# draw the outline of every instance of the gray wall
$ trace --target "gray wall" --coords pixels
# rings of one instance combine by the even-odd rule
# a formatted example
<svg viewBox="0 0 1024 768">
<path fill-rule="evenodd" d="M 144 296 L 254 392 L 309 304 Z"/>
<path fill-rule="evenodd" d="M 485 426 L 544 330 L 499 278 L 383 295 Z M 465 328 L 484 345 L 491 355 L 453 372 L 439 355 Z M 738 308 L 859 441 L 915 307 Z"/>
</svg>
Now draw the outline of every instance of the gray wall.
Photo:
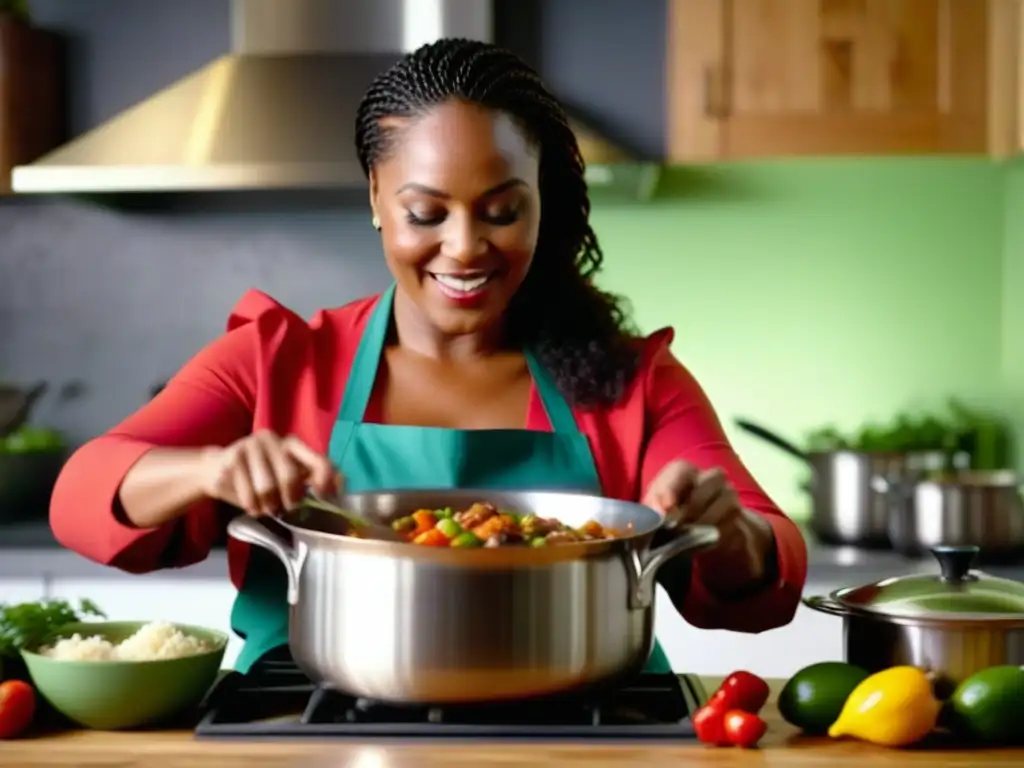
<svg viewBox="0 0 1024 768">
<path fill-rule="evenodd" d="M 388 278 L 361 194 L 345 201 L 260 199 L 257 206 L 240 197 L 225 208 L 223 200 L 198 196 L 184 209 L 131 210 L 78 200 L 56 198 L 0 199 L 0 379 L 28 382 L 42 377 L 56 383 L 83 382 L 82 395 L 72 399 L 50 397 L 41 403 L 36 420 L 64 429 L 76 443 L 109 427 L 144 401 L 152 384 L 167 377 L 199 348 L 221 332 L 231 307 L 247 289 L 257 286 L 307 316 L 318 307 L 337 305 L 384 287 Z M 499 39 L 539 66 L 557 92 L 631 146 L 658 155 L 663 143 L 662 73 L 664 0 L 630 3 L 619 0 L 497 0 Z M 77 135 L 224 52 L 228 44 L 228 4 L 222 0 L 32 0 L 37 23 L 60 30 L 68 38 L 69 132 Z"/>
</svg>

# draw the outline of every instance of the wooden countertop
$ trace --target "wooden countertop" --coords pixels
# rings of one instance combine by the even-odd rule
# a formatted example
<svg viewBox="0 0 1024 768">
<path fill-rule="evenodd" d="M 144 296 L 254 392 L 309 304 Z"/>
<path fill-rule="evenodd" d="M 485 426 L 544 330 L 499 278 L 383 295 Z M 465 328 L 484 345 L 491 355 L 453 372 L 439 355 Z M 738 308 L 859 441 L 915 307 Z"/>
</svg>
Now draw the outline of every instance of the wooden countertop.
<svg viewBox="0 0 1024 768">
<path fill-rule="evenodd" d="M 486 766 L 548 765 L 581 768 L 622 768 L 626 766 L 778 766 L 782 768 L 820 766 L 889 766 L 912 764 L 935 766 L 1024 765 L 1024 749 L 956 749 L 937 746 L 903 750 L 885 749 L 861 743 L 803 736 L 779 718 L 773 696 L 762 714 L 770 728 L 757 750 L 707 747 L 692 739 L 678 744 L 660 742 L 634 743 L 529 744 L 502 742 L 390 744 L 384 743 L 274 741 L 197 741 L 189 730 L 122 733 L 78 731 L 0 742 L 0 766 L 24 768 L 43 766 L 75 766 L 81 768 L 261 768 L 277 767 L 330 768 L 482 768 Z M 708 678 L 709 691 L 715 689 L 720 679 Z M 781 681 L 771 681 L 773 691 L 779 691 Z"/>
</svg>

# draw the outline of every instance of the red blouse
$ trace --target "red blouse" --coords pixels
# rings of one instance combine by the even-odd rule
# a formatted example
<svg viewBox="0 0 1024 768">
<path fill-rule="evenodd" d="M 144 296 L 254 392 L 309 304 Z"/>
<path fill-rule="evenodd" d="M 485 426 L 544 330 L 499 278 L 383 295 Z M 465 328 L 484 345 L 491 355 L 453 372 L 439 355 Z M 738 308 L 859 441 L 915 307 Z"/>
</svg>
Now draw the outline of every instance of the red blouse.
<svg viewBox="0 0 1024 768">
<path fill-rule="evenodd" d="M 157 397 L 112 429 L 77 449 L 65 466 L 53 491 L 50 513 L 52 530 L 60 543 L 93 561 L 133 573 L 188 566 L 204 559 L 225 523 L 214 502 L 201 502 L 180 519 L 154 529 L 139 529 L 123 523 L 115 512 L 119 486 L 130 467 L 152 447 L 227 445 L 260 428 L 293 435 L 325 453 L 354 354 L 377 296 L 318 313 L 310 323 L 258 291 L 246 293 L 228 321 L 228 332 L 204 348 L 178 372 Z M 756 632 L 786 625 L 795 614 L 806 578 L 807 554 L 800 531 L 764 493 L 737 457 L 700 385 L 670 352 L 673 330 L 664 328 L 645 339 L 642 370 L 619 403 L 611 407 L 576 412 L 577 421 L 590 443 L 604 492 L 610 497 L 637 501 L 665 463 L 681 458 L 703 468 L 718 466 L 725 471 L 745 508 L 763 515 L 773 528 L 777 547 L 779 583 L 741 601 L 718 602 L 703 585 L 698 561 L 682 614 L 689 623 L 700 628 Z M 249 554 L 248 544 L 228 539 L 229 574 L 236 587 L 241 584 Z M 551 430 L 543 407 L 534 389 L 528 411 L 527 429 Z M 378 411 L 371 402 L 368 420 Z"/>
</svg>

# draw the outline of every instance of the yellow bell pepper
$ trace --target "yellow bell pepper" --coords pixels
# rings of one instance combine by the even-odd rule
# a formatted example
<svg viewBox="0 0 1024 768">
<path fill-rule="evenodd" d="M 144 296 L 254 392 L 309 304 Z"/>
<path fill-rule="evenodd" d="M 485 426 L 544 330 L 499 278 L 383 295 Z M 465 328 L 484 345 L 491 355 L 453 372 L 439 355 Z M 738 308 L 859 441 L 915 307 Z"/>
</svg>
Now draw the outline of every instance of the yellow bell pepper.
<svg viewBox="0 0 1024 768">
<path fill-rule="evenodd" d="M 828 735 L 834 738 L 851 737 L 886 747 L 905 747 L 919 742 L 934 730 L 942 705 L 935 697 L 930 680 L 923 670 L 910 666 L 899 666 L 876 673 L 866 678 L 851 692 L 834 724 L 829 728 Z"/>
</svg>

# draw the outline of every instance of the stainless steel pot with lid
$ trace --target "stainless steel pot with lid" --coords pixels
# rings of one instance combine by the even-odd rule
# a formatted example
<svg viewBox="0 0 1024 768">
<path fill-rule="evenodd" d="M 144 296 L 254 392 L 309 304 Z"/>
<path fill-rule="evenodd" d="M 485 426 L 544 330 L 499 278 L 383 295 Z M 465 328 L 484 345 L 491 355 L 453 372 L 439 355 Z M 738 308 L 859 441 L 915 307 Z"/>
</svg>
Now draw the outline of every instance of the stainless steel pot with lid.
<svg viewBox="0 0 1024 768">
<path fill-rule="evenodd" d="M 939 564 L 939 573 L 891 577 L 871 584 L 840 589 L 825 597 L 806 597 L 803 602 L 814 610 L 844 617 L 845 660 L 873 672 L 901 664 L 913 665 L 933 671 L 939 680 L 952 686 L 979 670 L 999 664 L 1024 664 L 1024 582 L 996 577 L 971 569 L 979 550 L 973 546 L 941 546 L 930 549 Z"/>
<path fill-rule="evenodd" d="M 602 683 L 641 669 L 653 647 L 655 576 L 671 558 L 712 547 L 718 541 L 718 529 L 706 525 L 681 528 L 655 543 L 663 518 L 653 509 L 634 503 L 583 494 L 561 492 L 457 491 L 409 491 L 343 495 L 337 503 L 385 524 L 419 509 L 464 509 L 481 500 L 515 512 L 556 518 L 577 528 L 590 520 L 634 534 L 615 539 L 553 545 L 541 548 L 451 549 L 349 537 L 345 518 L 322 510 L 300 509 L 268 524 L 242 515 L 230 521 L 230 536 L 269 550 L 284 564 L 288 576 L 289 646 L 298 666 L 312 679 L 357 696 L 389 702 L 445 704 L 529 698 Z"/>
</svg>

